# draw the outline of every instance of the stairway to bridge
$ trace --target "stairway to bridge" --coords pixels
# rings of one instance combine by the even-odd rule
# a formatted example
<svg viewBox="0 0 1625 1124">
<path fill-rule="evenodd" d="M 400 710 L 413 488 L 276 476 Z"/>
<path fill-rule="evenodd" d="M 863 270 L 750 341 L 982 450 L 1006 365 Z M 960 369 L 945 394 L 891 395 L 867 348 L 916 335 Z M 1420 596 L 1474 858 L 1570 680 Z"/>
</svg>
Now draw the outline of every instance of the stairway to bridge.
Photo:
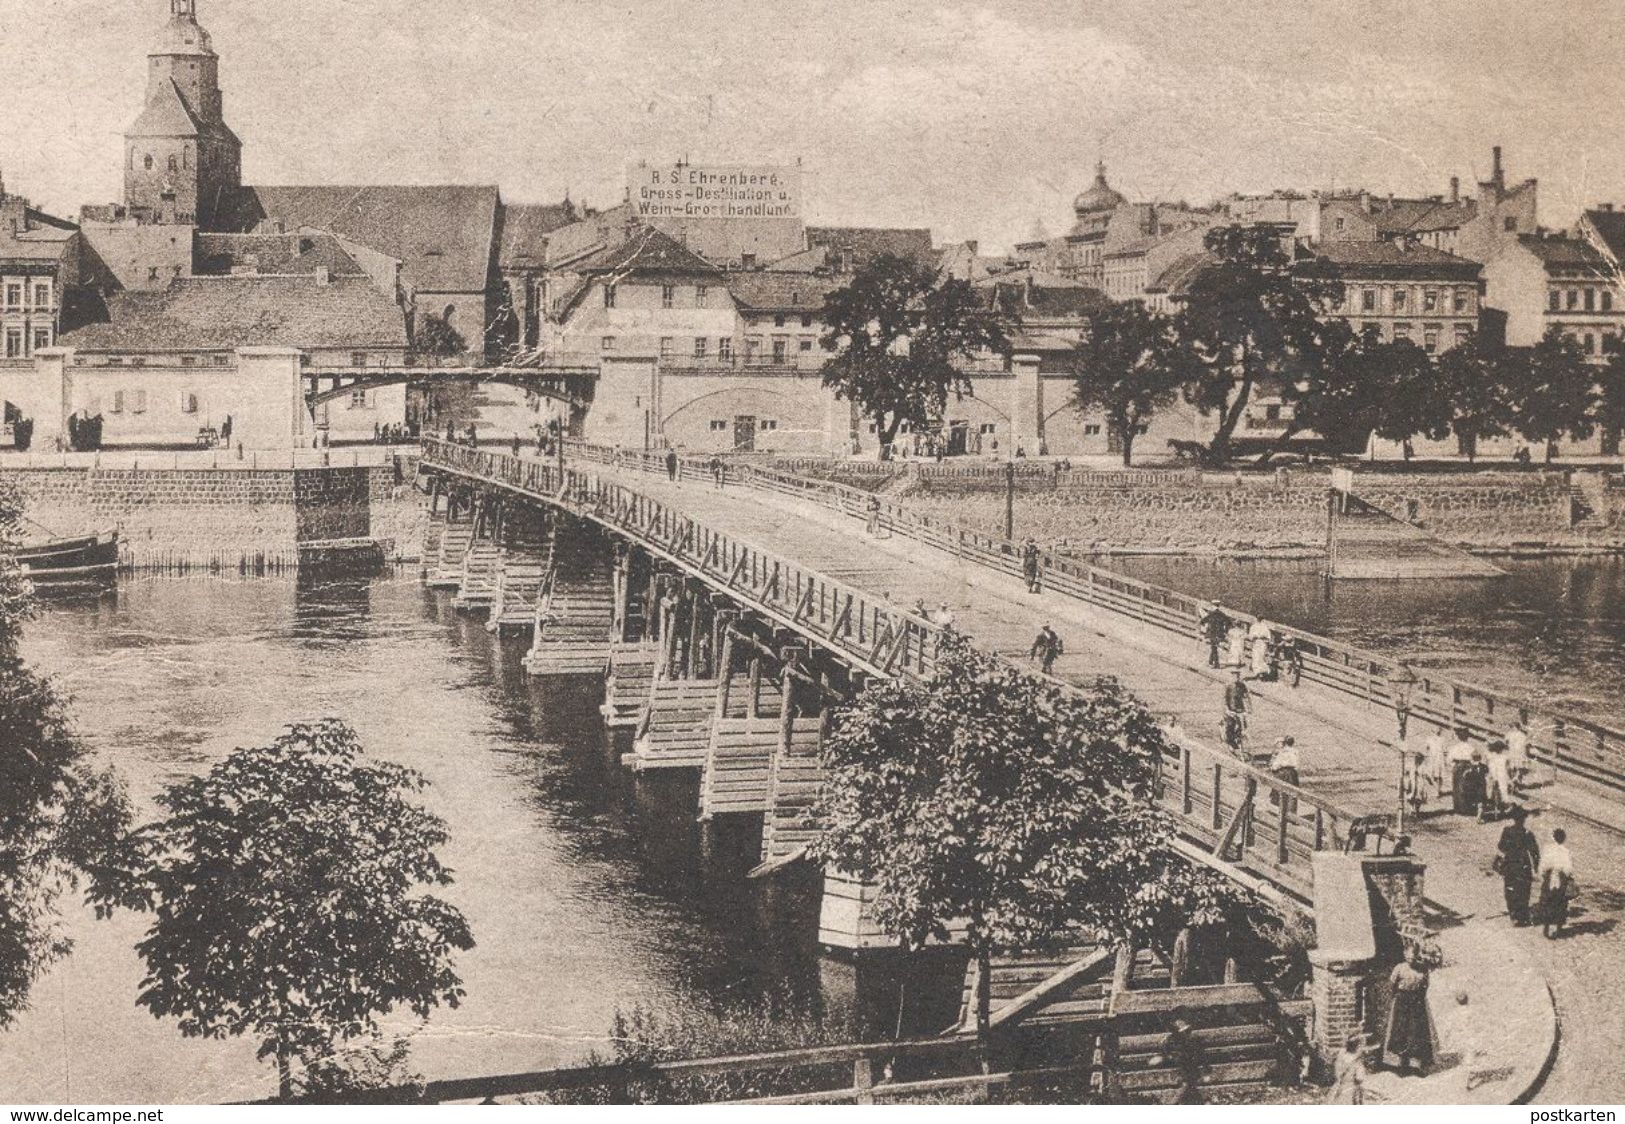
<svg viewBox="0 0 1625 1124">
<path fill-rule="evenodd" d="M 555 534 L 545 595 L 537 607 L 533 645 L 523 662 L 533 675 L 569 676 L 601 674 L 609 657 L 613 619 L 613 587 L 609 544 L 582 524 L 567 524 Z"/>
</svg>

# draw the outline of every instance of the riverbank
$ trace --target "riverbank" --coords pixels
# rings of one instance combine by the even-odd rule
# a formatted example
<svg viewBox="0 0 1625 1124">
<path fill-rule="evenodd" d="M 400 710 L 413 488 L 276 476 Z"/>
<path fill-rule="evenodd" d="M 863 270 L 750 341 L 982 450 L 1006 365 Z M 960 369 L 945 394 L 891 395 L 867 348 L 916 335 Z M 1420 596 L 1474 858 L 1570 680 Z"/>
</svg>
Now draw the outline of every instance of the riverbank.
<svg viewBox="0 0 1625 1124">
<path fill-rule="evenodd" d="M 260 573 L 297 569 L 303 548 L 318 542 L 372 540 L 388 561 L 414 561 L 421 546 L 425 513 L 421 495 L 414 488 L 415 458 L 390 455 L 370 457 L 371 463 L 305 464 L 268 467 L 233 460 L 154 467 L 113 461 L 19 468 L 0 463 L 0 486 L 15 490 L 35 531 L 66 535 L 117 528 L 121 538 L 121 565 L 129 569 L 180 572 L 191 570 Z"/>
</svg>

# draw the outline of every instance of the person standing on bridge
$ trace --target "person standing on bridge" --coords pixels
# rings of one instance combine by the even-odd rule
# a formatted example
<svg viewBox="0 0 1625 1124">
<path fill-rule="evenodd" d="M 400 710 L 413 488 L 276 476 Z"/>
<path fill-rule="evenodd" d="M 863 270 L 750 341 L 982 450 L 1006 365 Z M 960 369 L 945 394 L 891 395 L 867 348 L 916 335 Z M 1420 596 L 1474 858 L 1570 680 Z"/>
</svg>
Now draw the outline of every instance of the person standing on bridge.
<svg viewBox="0 0 1625 1124">
<path fill-rule="evenodd" d="M 674 483 L 678 482 L 679 470 L 679 463 L 677 454 L 674 448 L 668 447 L 665 454 L 665 465 L 669 481 Z"/>
<path fill-rule="evenodd" d="M 1513 805 L 1510 822 L 1501 833 L 1492 869 L 1501 876 L 1508 915 L 1514 927 L 1524 927 L 1530 923 L 1530 899 L 1536 872 L 1540 865 L 1540 848 L 1536 837 L 1525 825 L 1527 814 L 1523 806 Z"/>
<path fill-rule="evenodd" d="M 1199 629 L 1201 637 L 1207 643 L 1209 652 L 1209 667 L 1216 668 L 1221 666 L 1220 650 L 1229 631 L 1230 621 L 1223 609 L 1223 603 L 1217 599 L 1205 606 L 1199 616 Z"/>
<path fill-rule="evenodd" d="M 1576 889 L 1572 856 L 1566 844 L 1566 833 L 1561 827 L 1552 831 L 1552 840 L 1542 848 L 1537 876 L 1540 882 L 1541 890 L 1538 906 L 1544 937 L 1554 939 L 1561 935 Z"/>
<path fill-rule="evenodd" d="M 1239 665 L 1232 669 L 1232 680 L 1225 686 L 1224 697 L 1225 712 L 1222 725 L 1224 741 L 1236 756 L 1246 759 L 1245 738 L 1249 712 L 1251 708 L 1250 692 L 1243 680 L 1243 671 Z"/>
<path fill-rule="evenodd" d="M 1263 680 L 1269 677 L 1271 663 L 1270 654 L 1273 646 L 1274 628 L 1266 619 L 1258 618 L 1248 631 L 1250 655 L 1250 668 L 1253 679 Z"/>
<path fill-rule="evenodd" d="M 870 496 L 866 503 L 866 522 L 865 533 L 872 537 L 878 537 L 880 529 L 881 503 L 878 496 Z"/>
<path fill-rule="evenodd" d="M 1514 793 L 1522 792 L 1525 779 L 1530 769 L 1530 737 L 1524 721 L 1521 717 L 1516 719 L 1505 735 L 1508 749 L 1507 762 L 1511 780 L 1511 788 Z"/>
<path fill-rule="evenodd" d="M 1455 739 L 1446 750 L 1446 758 L 1449 769 L 1454 812 L 1459 815 L 1477 815 L 1484 799 L 1484 770 L 1466 727 L 1457 727 Z"/>
<path fill-rule="evenodd" d="M 511 445 L 511 455 L 516 458 L 520 455 L 521 447 L 521 440 L 519 435 L 516 431 L 512 436 Z"/>
<path fill-rule="evenodd" d="M 1029 594 L 1039 592 L 1040 576 L 1040 550 L 1035 540 L 1030 535 L 1024 542 L 1021 553 L 1023 574 Z"/>
<path fill-rule="evenodd" d="M 939 608 L 933 617 L 934 621 L 940 628 L 947 629 L 954 627 L 956 619 L 947 602 L 941 602 Z"/>
<path fill-rule="evenodd" d="M 1059 656 L 1064 653 L 1064 646 L 1060 637 L 1054 631 L 1050 624 L 1046 623 L 1037 634 L 1029 652 L 1029 657 L 1040 659 L 1042 673 L 1047 676 L 1051 675 L 1054 664 Z"/>
<path fill-rule="evenodd" d="M 1397 1057 L 1397 1069 L 1402 1073 L 1410 1071 L 1412 1061 L 1416 1063 L 1419 1074 L 1425 1075 L 1434 1058 L 1432 1026 L 1427 1005 L 1428 972 L 1420 946 L 1411 946 L 1406 961 L 1396 966 L 1391 974 L 1392 1000 L 1384 1049 Z"/>
<path fill-rule="evenodd" d="M 710 470 L 713 477 L 715 489 L 720 490 L 724 489 L 725 469 L 724 463 L 719 455 L 713 455 L 709 463 Z"/>
</svg>

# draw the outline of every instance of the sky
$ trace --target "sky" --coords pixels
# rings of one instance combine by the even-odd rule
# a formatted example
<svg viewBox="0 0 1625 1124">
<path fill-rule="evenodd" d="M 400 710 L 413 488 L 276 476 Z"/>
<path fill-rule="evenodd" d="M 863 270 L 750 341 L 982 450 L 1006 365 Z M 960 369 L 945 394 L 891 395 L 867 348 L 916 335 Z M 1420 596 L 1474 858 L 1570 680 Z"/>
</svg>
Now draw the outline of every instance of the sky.
<svg viewBox="0 0 1625 1124">
<path fill-rule="evenodd" d="M 977 238 L 989 249 L 1070 226 L 1072 201 L 1104 158 L 1111 184 L 1131 199 L 1206 202 L 1229 192 L 1364 186 L 1377 193 L 1435 194 L 1488 175 L 1491 145 L 1502 144 L 1509 178 L 1539 177 L 1542 223 L 1569 226 L 1583 205 L 1625 198 L 1625 152 L 1612 111 L 1625 101 L 1625 5 L 1611 0 L 1406 0 L 1092 0 L 1088 3 L 804 0 L 197 0 L 220 57 L 227 120 L 243 140 L 246 183 L 497 183 L 508 201 L 620 202 L 629 162 L 802 163 L 809 222 L 931 227 L 939 242 Z M 168 0 L 0 0 L 0 48 L 6 55 L 0 165 L 9 188 L 60 214 L 120 197 L 121 134 L 141 106 L 145 53 L 168 14 Z"/>
</svg>

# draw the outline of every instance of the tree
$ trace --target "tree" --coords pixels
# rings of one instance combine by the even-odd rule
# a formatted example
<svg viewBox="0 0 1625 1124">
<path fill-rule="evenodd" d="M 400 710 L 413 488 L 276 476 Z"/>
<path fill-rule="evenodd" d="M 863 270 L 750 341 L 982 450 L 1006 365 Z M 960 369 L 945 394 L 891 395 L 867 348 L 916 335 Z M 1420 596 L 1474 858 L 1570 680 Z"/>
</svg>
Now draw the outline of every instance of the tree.
<svg viewBox="0 0 1625 1124">
<path fill-rule="evenodd" d="M 10 486 L 0 486 L 0 1030 L 26 1008 L 32 985 L 41 972 L 72 949 L 61 929 L 59 911 L 63 896 L 84 886 L 107 907 L 123 902 L 119 873 L 130 858 L 127 833 L 132 811 L 113 772 L 96 769 L 82 743 L 74 736 L 65 709 L 50 682 L 28 667 L 18 651 L 23 627 L 34 611 L 31 588 L 11 556 L 22 511 L 20 500 Z"/>
<path fill-rule="evenodd" d="M 1178 318 L 1180 335 L 1195 351 L 1205 368 L 1191 398 L 1202 414 L 1218 413 L 1219 423 L 1209 446 L 1209 458 L 1216 462 L 1229 459 L 1232 436 L 1258 384 L 1267 379 L 1289 389 L 1316 355 L 1322 315 L 1342 298 L 1342 284 L 1314 273 L 1295 274 L 1293 261 L 1277 232 L 1264 226 L 1221 226 L 1208 231 L 1203 244 L 1214 260 L 1197 273 L 1188 286 L 1184 307 Z"/>
<path fill-rule="evenodd" d="M 1375 361 L 1381 368 L 1383 396 L 1376 411 L 1374 432 L 1381 438 L 1401 444 L 1407 461 L 1413 456 L 1412 441 L 1418 435 L 1440 441 L 1450 433 L 1453 416 L 1449 384 L 1442 374 L 1441 365 L 1412 341 L 1397 339 L 1381 346 Z"/>
<path fill-rule="evenodd" d="M 1189 869 L 1171 854 L 1169 822 L 1151 801 L 1166 743 L 1153 717 L 1109 679 L 1086 692 L 1068 691 L 973 650 L 951 631 L 942 638 L 936 670 L 928 682 L 874 681 L 837 717 L 825 747 L 826 782 L 818 803 L 822 832 L 812 849 L 819 862 L 875 885 L 874 920 L 913 950 L 963 924 L 966 942 L 978 966 L 977 1029 L 985 1044 L 989 1023 L 988 981 L 994 953 L 1026 949 L 1071 932 L 1105 942 L 1141 942 L 1165 931 L 1171 916 L 1192 927 L 1216 923 L 1235 895 L 1210 872 Z"/>
<path fill-rule="evenodd" d="M 829 329 L 821 342 L 836 353 L 822 365 L 822 383 L 875 422 L 883 460 L 889 458 L 891 445 L 904 422 L 920 428 L 945 411 L 949 394 L 964 395 L 972 386 L 960 364 L 984 351 L 1004 351 L 1008 345 L 1001 316 L 963 279 L 943 277 L 934 267 L 892 255 L 879 255 L 857 272 L 846 286 L 829 294 L 822 314 Z"/>
<path fill-rule="evenodd" d="M 1593 409 L 1597 396 L 1597 372 L 1586 360 L 1575 339 L 1554 324 L 1532 348 L 1509 348 L 1504 370 L 1512 425 L 1527 439 L 1544 443 L 1546 464 L 1555 456 L 1557 439 L 1567 434 L 1581 440 L 1594 432 Z"/>
<path fill-rule="evenodd" d="M 1131 466 L 1134 440 L 1156 411 L 1173 403 L 1180 389 L 1194 380 L 1200 367 L 1179 339 L 1172 319 L 1149 310 L 1139 301 L 1108 305 L 1091 317 L 1088 331 L 1074 352 L 1074 401 L 1080 411 L 1100 409 L 1120 443 L 1124 467 Z"/>
<path fill-rule="evenodd" d="M 1440 392 L 1451 413 L 1451 427 L 1470 463 L 1475 459 L 1480 440 L 1505 435 L 1511 417 L 1505 372 L 1507 349 L 1480 335 L 1448 350 L 1436 361 L 1436 374 Z"/>
<path fill-rule="evenodd" d="M 449 305 L 441 316 L 426 311 L 416 329 L 414 343 L 416 351 L 424 356 L 448 357 L 460 354 L 467 350 L 467 342 L 451 323 L 452 309 Z"/>
<path fill-rule="evenodd" d="M 426 786 L 419 774 L 388 762 L 365 762 L 357 735 L 340 721 L 295 724 L 268 746 L 236 750 L 203 775 L 178 782 L 158 797 L 167 817 L 140 830 L 152 860 L 141 877 L 156 919 L 137 948 L 147 967 L 138 1001 L 158 1017 L 175 1016 L 184 1037 L 257 1036 L 259 1057 L 276 1059 L 281 1097 L 293 1093 L 293 1062 L 329 1058 L 341 1043 L 377 1033 L 377 1018 L 400 1005 L 425 1018 L 438 1003 L 456 1007 L 463 993 L 450 953 L 474 947 L 469 927 L 457 908 L 416 888 L 448 885 L 453 878 L 434 853 L 448 839 L 444 823 L 409 798 Z"/>
<path fill-rule="evenodd" d="M 1611 445 L 1617 444 L 1621 433 L 1625 431 L 1625 337 L 1606 333 L 1603 338 L 1603 351 L 1607 358 L 1604 366 L 1597 370 L 1598 382 L 1598 394 L 1594 414 L 1595 423 L 1609 439 Z"/>
</svg>

